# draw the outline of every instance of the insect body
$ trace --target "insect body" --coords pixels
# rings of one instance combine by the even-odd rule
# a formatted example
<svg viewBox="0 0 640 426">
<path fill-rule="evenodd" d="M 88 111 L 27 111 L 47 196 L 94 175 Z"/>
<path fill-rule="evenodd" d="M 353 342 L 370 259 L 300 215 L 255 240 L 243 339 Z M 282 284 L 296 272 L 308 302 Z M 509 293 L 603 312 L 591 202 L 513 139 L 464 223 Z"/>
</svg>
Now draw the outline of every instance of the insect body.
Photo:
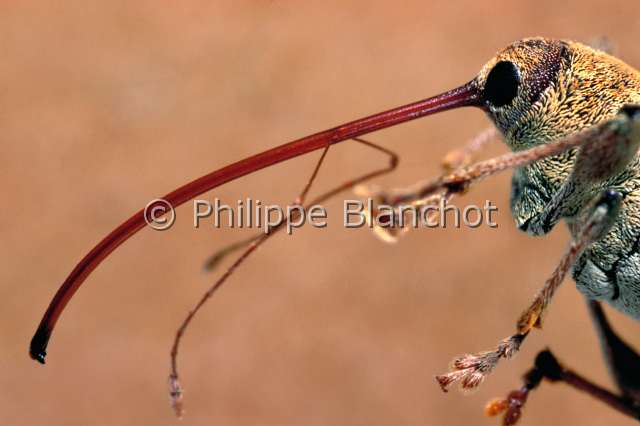
<svg viewBox="0 0 640 426">
<path fill-rule="evenodd" d="M 489 103 L 488 114 L 503 135 L 506 143 L 515 152 L 565 137 L 586 128 L 611 119 L 627 104 L 640 104 L 640 73 L 617 59 L 578 43 L 535 39 L 516 43 L 499 54 L 483 68 L 478 78 L 488 95 L 496 98 Z M 576 150 L 570 150 L 558 156 L 542 159 L 528 166 L 516 169 L 512 184 L 511 209 L 517 226 L 533 235 L 539 235 L 548 232 L 560 216 L 571 218 L 601 190 L 612 187 L 625 196 L 621 212 L 613 228 L 605 238 L 593 244 L 580 258 L 573 273 L 579 290 L 592 299 L 605 300 L 628 315 L 640 320 L 640 260 L 637 244 L 640 233 L 640 163 L 636 160 L 622 173 L 578 189 L 579 193 L 570 194 L 571 189 L 563 187 L 572 171 Z M 560 200 L 560 205 L 555 205 L 554 197 Z"/>
<path fill-rule="evenodd" d="M 517 227 L 533 235 L 544 235 L 562 218 L 569 225 L 573 239 L 570 248 L 531 305 L 518 321 L 516 334 L 502 341 L 495 350 L 459 357 L 452 363 L 452 371 L 436 378 L 445 391 L 451 383 L 458 381 L 466 388 L 476 387 L 495 367 L 499 359 L 512 357 L 532 329 L 541 327 L 543 317 L 555 291 L 571 267 L 579 290 L 585 294 L 620 393 L 614 394 L 598 387 L 560 364 L 550 352 L 542 352 L 525 378 L 524 386 L 488 406 L 488 414 L 505 413 L 503 424 L 515 424 L 529 393 L 544 380 L 563 381 L 590 394 L 625 414 L 640 419 L 640 357 L 612 331 L 598 302 L 604 300 L 631 317 L 640 320 L 640 157 L 636 154 L 640 140 L 640 73 L 612 56 L 576 42 L 533 38 L 514 42 L 491 59 L 469 83 L 441 95 L 348 123 L 292 142 L 240 161 L 194 181 L 166 195 L 164 199 L 175 206 L 219 185 L 257 170 L 314 150 L 324 149 L 319 166 L 331 145 L 351 138 L 387 153 L 384 149 L 358 138 L 362 135 L 409 120 L 457 107 L 472 106 L 483 109 L 513 152 L 494 159 L 466 166 L 466 155 L 448 157 L 448 170 L 444 175 L 408 189 L 377 193 L 379 198 L 396 207 L 408 204 L 422 204 L 453 196 L 468 188 L 475 181 L 508 169 L 513 169 L 511 208 Z M 31 342 L 30 355 L 43 364 L 49 338 L 57 320 L 70 298 L 95 267 L 114 249 L 145 225 L 146 211 L 140 211 L 102 240 L 74 269 L 58 291 L 46 312 Z M 189 323 L 203 304 L 255 248 L 281 228 L 275 227 L 265 234 L 239 244 L 247 250 L 204 296 L 179 329 L 172 351 L 171 393 L 176 409 L 180 410 L 181 398 L 176 359 L 180 340 Z M 316 199 L 322 200 L 395 167 L 397 159 L 392 156 L 389 168 L 354 179 Z M 294 204 L 303 204 L 310 185 L 317 172 L 317 167 L 306 188 Z"/>
</svg>

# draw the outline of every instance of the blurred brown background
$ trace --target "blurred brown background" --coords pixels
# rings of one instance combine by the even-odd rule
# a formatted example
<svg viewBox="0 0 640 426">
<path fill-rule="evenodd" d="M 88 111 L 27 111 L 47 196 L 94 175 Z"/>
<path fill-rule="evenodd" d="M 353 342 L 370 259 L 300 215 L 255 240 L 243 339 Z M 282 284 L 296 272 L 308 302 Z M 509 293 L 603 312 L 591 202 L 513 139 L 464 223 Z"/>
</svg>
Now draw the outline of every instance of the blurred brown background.
<svg viewBox="0 0 640 426">
<path fill-rule="evenodd" d="M 167 232 L 142 231 L 98 268 L 64 313 L 52 339 L 45 368 L 27 357 L 28 342 L 50 298 L 80 257 L 111 229 L 150 200 L 195 177 L 256 152 L 333 125 L 434 94 L 468 80 L 498 49 L 520 37 L 538 35 L 586 40 L 606 34 L 626 62 L 640 66 L 640 2 L 530 2 L 369 2 L 204 1 L 162 2 L 1 2 L 0 7 L 0 173 L 3 199 L 0 226 L 0 425 L 176 425 L 168 403 L 166 380 L 173 331 L 215 276 L 202 273 L 202 261 L 215 249 L 249 234 L 245 231 L 193 229 L 188 205 L 178 210 L 177 226 Z M 184 425 L 351 425 L 498 424 L 481 416 L 484 402 L 515 387 L 537 351 L 548 345 L 568 364 L 604 385 L 610 385 L 582 299 L 569 280 L 559 293 L 542 333 L 535 333 L 515 360 L 503 363 L 479 391 L 471 395 L 442 394 L 433 379 L 457 353 L 487 349 L 512 332 L 514 321 L 555 265 L 568 240 L 563 225 L 546 238 L 533 239 L 514 230 L 508 208 L 508 174 L 483 183 L 456 204 L 481 203 L 488 198 L 498 205 L 498 229 L 413 231 L 397 245 L 384 245 L 367 230 L 343 230 L 340 198 L 328 204 L 331 224 L 325 231 L 308 227 L 291 236 L 279 235 L 247 262 L 203 311 L 186 335 L 180 362 L 187 410 Z M 404 157 L 397 173 L 376 182 L 384 186 L 400 186 L 437 174 L 440 156 L 486 126 L 489 121 L 475 110 L 460 110 L 369 135 Z M 562 385 L 546 385 L 531 397 L 523 424 L 624 425 L 630 421 Z M 299 192 L 318 153 L 259 173 L 210 193 L 232 203 L 246 196 L 284 204 Z M 383 163 L 380 155 L 351 143 L 332 148 L 315 191 Z M 612 312 L 617 327 L 625 337 L 640 347 L 639 325 Z M 485 155 L 504 152 L 503 146 L 494 146 Z"/>
</svg>

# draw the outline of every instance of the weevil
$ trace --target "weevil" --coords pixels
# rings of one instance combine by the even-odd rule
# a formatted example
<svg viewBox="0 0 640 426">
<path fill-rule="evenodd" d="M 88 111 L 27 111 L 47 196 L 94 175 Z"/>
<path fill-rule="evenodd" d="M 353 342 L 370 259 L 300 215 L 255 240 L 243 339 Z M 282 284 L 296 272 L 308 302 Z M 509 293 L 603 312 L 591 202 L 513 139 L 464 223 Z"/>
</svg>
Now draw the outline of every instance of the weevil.
<svg viewBox="0 0 640 426">
<path fill-rule="evenodd" d="M 516 424 L 530 392 L 543 381 L 562 382 L 585 392 L 632 418 L 640 419 L 640 356 L 613 331 L 600 304 L 603 300 L 630 317 L 640 321 L 640 157 L 637 152 L 640 141 L 640 72 L 609 54 L 577 42 L 532 37 L 512 43 L 487 62 L 470 82 L 443 94 L 353 121 L 294 141 L 234 163 L 184 185 L 162 198 L 171 206 L 177 206 L 212 188 L 272 165 L 319 149 L 324 151 L 303 192 L 291 205 L 305 205 L 308 191 L 331 145 L 351 139 L 389 155 L 389 166 L 351 180 L 315 199 L 316 203 L 394 169 L 398 163 L 395 154 L 360 137 L 366 134 L 417 118 L 460 107 L 477 107 L 486 114 L 511 153 L 473 164 L 469 157 L 492 137 L 485 135 L 445 158 L 445 174 L 403 190 L 375 191 L 376 198 L 398 208 L 404 205 L 432 203 L 465 192 L 475 182 L 505 170 L 513 170 L 510 206 L 517 228 L 537 237 L 547 233 L 560 221 L 566 222 L 572 237 L 568 250 L 535 298 L 516 323 L 516 333 L 500 342 L 495 350 L 465 355 L 453 360 L 451 372 L 435 377 L 444 391 L 456 380 L 464 388 L 476 388 L 501 360 L 515 354 L 533 328 L 540 328 L 553 294 L 569 271 L 584 296 L 602 344 L 604 356 L 618 388 L 616 393 L 608 391 L 562 365 L 548 349 L 537 356 L 533 366 L 525 375 L 523 386 L 486 406 L 487 415 L 503 414 L 503 425 Z M 30 357 L 44 364 L 48 342 L 57 320 L 74 293 L 104 258 L 149 222 L 148 209 L 141 209 L 97 244 L 71 272 L 51 301 L 30 344 Z M 177 371 L 177 352 L 182 335 L 198 310 L 256 248 L 282 228 L 275 226 L 262 235 L 243 241 L 224 253 L 243 247 L 244 252 L 198 302 L 179 328 L 171 352 L 170 391 L 175 410 L 181 412 L 182 394 Z M 397 238 L 393 217 L 377 223 L 376 230 L 388 239 Z M 165 204 L 152 205 L 168 214 Z M 375 212 L 366 212 L 370 221 Z"/>
</svg>

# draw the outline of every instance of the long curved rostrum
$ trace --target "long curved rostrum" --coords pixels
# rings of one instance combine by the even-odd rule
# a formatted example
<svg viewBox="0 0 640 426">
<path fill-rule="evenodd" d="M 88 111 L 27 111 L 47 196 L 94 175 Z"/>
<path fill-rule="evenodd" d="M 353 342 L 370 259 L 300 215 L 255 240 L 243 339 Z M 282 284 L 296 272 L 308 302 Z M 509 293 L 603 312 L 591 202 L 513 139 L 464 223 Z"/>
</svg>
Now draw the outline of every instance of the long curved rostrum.
<svg viewBox="0 0 640 426">
<path fill-rule="evenodd" d="M 476 82 L 473 80 L 468 83 L 439 95 L 353 121 L 279 146 L 247 158 L 217 170 L 182 186 L 161 198 L 175 208 L 205 192 L 231 181 L 262 169 L 307 153 L 359 136 L 432 114 L 456 108 L 470 106 L 482 107 L 484 103 Z M 110 253 L 144 227 L 147 223 L 144 209 L 137 212 L 110 233 L 102 240 L 79 262 L 59 288 L 49 305 L 31 341 L 30 348 L 30 357 L 44 365 L 47 346 L 55 326 L 66 305 L 89 275 Z M 160 203 L 150 206 L 149 211 L 167 207 Z"/>
</svg>

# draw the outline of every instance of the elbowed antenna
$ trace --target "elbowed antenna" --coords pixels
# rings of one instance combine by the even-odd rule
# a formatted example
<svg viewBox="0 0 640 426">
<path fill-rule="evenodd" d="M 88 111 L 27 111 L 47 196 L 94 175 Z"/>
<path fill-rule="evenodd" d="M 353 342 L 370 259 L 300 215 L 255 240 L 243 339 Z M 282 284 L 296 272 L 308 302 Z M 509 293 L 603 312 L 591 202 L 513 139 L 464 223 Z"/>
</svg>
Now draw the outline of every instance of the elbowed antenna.
<svg viewBox="0 0 640 426">
<path fill-rule="evenodd" d="M 421 117 L 460 107 L 483 105 L 482 94 L 473 80 L 465 85 L 436 96 L 347 123 L 279 146 L 247 158 L 217 170 L 188 183 L 163 197 L 171 206 L 176 207 L 193 198 L 220 185 L 262 169 L 321 148 Z M 30 348 L 30 357 L 44 365 L 47 345 L 57 320 L 71 298 L 92 271 L 114 250 L 146 225 L 144 210 L 140 210 L 110 233 L 101 241 L 79 262 L 59 288 L 49 305 L 31 341 Z"/>
</svg>

